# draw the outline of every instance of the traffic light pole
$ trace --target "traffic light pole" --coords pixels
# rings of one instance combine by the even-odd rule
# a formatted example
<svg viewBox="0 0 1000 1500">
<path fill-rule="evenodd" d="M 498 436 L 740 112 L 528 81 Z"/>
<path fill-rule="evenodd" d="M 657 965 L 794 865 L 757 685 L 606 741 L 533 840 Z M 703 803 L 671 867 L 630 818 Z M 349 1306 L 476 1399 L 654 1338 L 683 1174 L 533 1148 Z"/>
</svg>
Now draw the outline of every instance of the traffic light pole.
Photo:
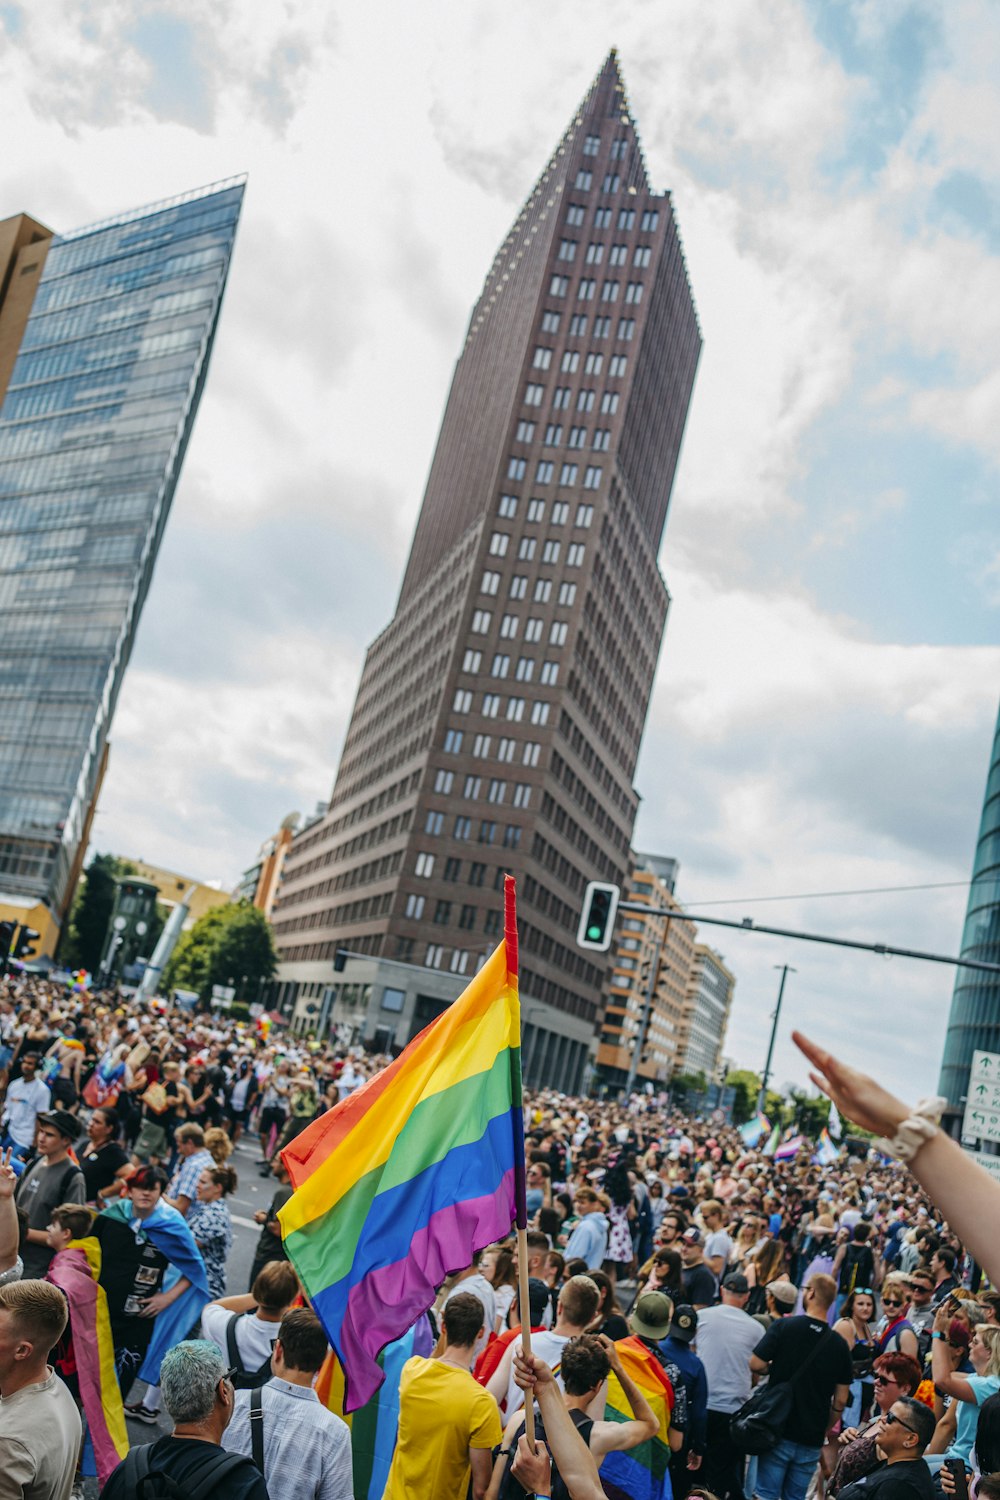
<svg viewBox="0 0 1000 1500">
<path fill-rule="evenodd" d="M 785 984 L 789 972 L 798 972 L 786 964 L 781 966 L 781 977 L 775 1010 L 773 1016 L 772 1025 L 766 1061 L 758 1101 L 758 1110 L 759 1114 L 764 1114 L 766 1094 L 771 1072 L 771 1067 L 776 1039 Z"/>
</svg>

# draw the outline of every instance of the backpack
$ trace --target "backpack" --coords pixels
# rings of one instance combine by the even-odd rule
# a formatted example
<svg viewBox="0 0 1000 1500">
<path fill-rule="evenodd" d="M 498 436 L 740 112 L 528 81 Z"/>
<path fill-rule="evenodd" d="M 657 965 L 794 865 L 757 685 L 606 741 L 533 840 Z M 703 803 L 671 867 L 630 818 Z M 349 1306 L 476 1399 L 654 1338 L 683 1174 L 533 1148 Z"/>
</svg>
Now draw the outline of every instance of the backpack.
<svg viewBox="0 0 1000 1500">
<path fill-rule="evenodd" d="M 272 1375 L 270 1354 L 256 1370 L 248 1372 L 238 1351 L 236 1332 L 236 1327 L 241 1318 L 250 1314 L 232 1313 L 228 1320 L 225 1331 L 227 1355 L 230 1365 L 235 1371 L 232 1381 L 235 1390 L 255 1390 L 267 1382 Z"/>
<path fill-rule="evenodd" d="M 214 1446 L 207 1460 L 195 1473 L 196 1482 L 192 1489 L 190 1477 L 183 1485 L 164 1472 L 150 1469 L 150 1455 L 153 1443 L 131 1449 L 121 1466 L 115 1473 L 119 1478 L 123 1493 L 130 1500 L 134 1496 L 136 1500 L 208 1500 L 223 1479 L 237 1469 L 253 1463 L 245 1455 L 230 1453 Z"/>
<path fill-rule="evenodd" d="M 791 1381 L 774 1382 L 770 1380 L 765 1384 L 758 1385 L 749 1398 L 730 1418 L 730 1434 L 734 1445 L 746 1454 L 757 1456 L 771 1451 L 782 1439 L 794 1402 L 794 1387 Z M 819 1352 L 827 1343 L 832 1330 L 824 1329 L 820 1334 L 811 1352 L 796 1372 L 796 1383 L 800 1380 Z"/>
</svg>

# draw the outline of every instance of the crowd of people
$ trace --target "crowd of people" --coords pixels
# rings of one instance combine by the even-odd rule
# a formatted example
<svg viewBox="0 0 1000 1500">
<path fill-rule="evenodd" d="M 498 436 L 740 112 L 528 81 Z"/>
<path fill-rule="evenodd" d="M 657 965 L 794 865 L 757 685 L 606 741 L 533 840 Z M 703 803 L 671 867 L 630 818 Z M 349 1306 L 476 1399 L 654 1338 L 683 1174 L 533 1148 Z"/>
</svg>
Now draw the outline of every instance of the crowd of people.
<svg viewBox="0 0 1000 1500">
<path fill-rule="evenodd" d="M 1000 1301 L 981 1271 L 997 1277 L 990 1211 L 976 1215 L 962 1205 L 979 1182 L 926 1114 L 916 1118 L 875 1084 L 804 1042 L 820 1084 L 862 1128 L 898 1137 L 898 1156 L 921 1154 L 913 1171 L 867 1140 L 824 1163 L 808 1147 L 784 1161 L 753 1148 L 721 1117 L 695 1121 L 654 1096 L 613 1103 L 540 1092 L 526 1097 L 527 1267 L 513 1235 L 454 1271 L 412 1333 L 388 1410 L 395 1441 L 382 1440 L 363 1499 L 633 1495 L 619 1461 L 631 1454 L 648 1499 L 805 1500 L 807 1495 L 893 1500 L 1000 1495 Z M 346 1500 L 356 1493 L 359 1436 L 332 1410 L 329 1345 L 283 1249 L 277 1214 L 292 1192 L 279 1153 L 311 1121 L 348 1096 L 386 1060 L 292 1035 L 265 1019 L 247 1023 L 11 974 L 0 988 L 0 1497 L 70 1500 L 92 1474 L 107 1499 L 178 1492 L 190 1497 Z M 248 1283 L 234 1285 L 229 1199 L 239 1185 L 234 1162 L 273 1180 Z M 153 1443 L 129 1445 L 128 1422 L 157 1429 Z"/>
</svg>

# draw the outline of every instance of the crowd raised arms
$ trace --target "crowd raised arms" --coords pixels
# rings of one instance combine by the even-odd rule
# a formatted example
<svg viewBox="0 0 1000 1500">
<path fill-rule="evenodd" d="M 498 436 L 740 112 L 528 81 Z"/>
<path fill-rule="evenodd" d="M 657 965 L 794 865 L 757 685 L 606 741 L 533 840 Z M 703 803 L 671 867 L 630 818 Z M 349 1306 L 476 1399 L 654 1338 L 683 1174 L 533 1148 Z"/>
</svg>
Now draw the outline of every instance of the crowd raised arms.
<svg viewBox="0 0 1000 1500">
<path fill-rule="evenodd" d="M 914 1110 L 807 1038 L 796 1038 L 842 1117 L 886 1141 L 819 1153 L 812 1144 L 783 1153 L 718 1119 L 691 1119 L 659 1095 L 623 1101 L 525 1095 L 529 1357 L 521 1350 L 522 1290 L 514 1236 L 489 1244 L 443 1283 L 433 1306 L 386 1355 L 387 1387 L 346 1428 L 326 1334 L 284 1253 L 279 1214 L 292 1192 L 280 1151 L 375 1073 L 388 1059 L 287 1033 L 275 1018 L 243 1022 L 12 975 L 0 986 L 0 1495 L 70 1498 L 91 1471 L 110 1500 L 171 1480 L 192 1500 L 296 1496 L 500 1500 L 522 1494 L 587 1497 L 608 1493 L 684 1499 L 694 1487 L 723 1500 L 804 1500 L 811 1485 L 857 1500 L 877 1488 L 890 1500 L 954 1493 L 956 1465 L 976 1474 L 1000 1424 L 1000 1297 L 977 1279 L 999 1273 L 1000 1188 L 936 1128 L 932 1109 Z M 270 1180 L 249 1282 L 233 1285 L 231 1196 L 248 1169 Z M 395 1445 L 373 1440 L 379 1421 L 399 1409 Z M 526 1395 L 537 1409 L 537 1446 L 524 1433 Z M 134 1445 L 143 1423 L 152 1443 Z"/>
</svg>

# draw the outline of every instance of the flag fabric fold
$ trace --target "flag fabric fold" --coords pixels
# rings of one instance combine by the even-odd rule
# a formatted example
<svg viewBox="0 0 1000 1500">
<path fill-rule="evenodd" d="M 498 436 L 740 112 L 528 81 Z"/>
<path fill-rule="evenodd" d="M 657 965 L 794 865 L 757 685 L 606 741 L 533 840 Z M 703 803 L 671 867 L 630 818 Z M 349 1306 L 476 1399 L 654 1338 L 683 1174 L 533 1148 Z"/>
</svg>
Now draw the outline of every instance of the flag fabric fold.
<svg viewBox="0 0 1000 1500">
<path fill-rule="evenodd" d="M 826 1166 L 837 1160 L 839 1156 L 839 1149 L 832 1139 L 828 1130 L 824 1128 L 821 1132 L 817 1148 L 812 1157 L 813 1164 Z"/>
<path fill-rule="evenodd" d="M 524 1203 L 524 1156 L 520 1064 L 520 1029 L 513 880 L 506 881 L 506 937 L 461 996 L 408 1045 L 397 1059 L 300 1134 L 282 1153 L 295 1192 L 279 1213 L 285 1247 L 344 1370 L 346 1412 L 355 1411 L 372 1397 L 384 1378 L 376 1357 L 390 1342 L 403 1336 L 431 1305 L 445 1276 L 468 1265 L 479 1250 L 508 1232 Z"/>
<path fill-rule="evenodd" d="M 101 1248 L 96 1238 L 89 1236 L 79 1240 L 71 1240 L 66 1248 L 55 1255 L 45 1277 L 66 1296 L 70 1317 L 69 1329 L 80 1397 L 95 1458 L 97 1476 L 102 1486 L 130 1449 L 121 1394 L 116 1376 L 114 1348 L 105 1291 L 98 1283 L 101 1263 Z"/>
<path fill-rule="evenodd" d="M 671 1382 L 656 1358 L 637 1336 L 617 1342 L 615 1347 L 627 1374 L 641 1390 L 659 1423 L 659 1430 L 652 1438 L 627 1451 L 617 1451 L 606 1454 L 601 1464 L 600 1479 L 606 1494 L 614 1500 L 668 1500 L 672 1492 L 669 1473 L 669 1429 L 675 1397 Z M 608 1377 L 605 1420 L 619 1422 L 631 1420 L 634 1414 L 619 1380 L 613 1372 Z"/>
<path fill-rule="evenodd" d="M 764 1114 L 758 1111 L 753 1117 L 741 1126 L 738 1131 L 747 1149 L 753 1149 L 770 1129 L 770 1123 Z"/>
<path fill-rule="evenodd" d="M 802 1148 L 808 1145 L 806 1138 L 801 1134 L 794 1134 L 780 1144 L 774 1151 L 774 1161 L 781 1161 L 794 1159 Z"/>
</svg>

